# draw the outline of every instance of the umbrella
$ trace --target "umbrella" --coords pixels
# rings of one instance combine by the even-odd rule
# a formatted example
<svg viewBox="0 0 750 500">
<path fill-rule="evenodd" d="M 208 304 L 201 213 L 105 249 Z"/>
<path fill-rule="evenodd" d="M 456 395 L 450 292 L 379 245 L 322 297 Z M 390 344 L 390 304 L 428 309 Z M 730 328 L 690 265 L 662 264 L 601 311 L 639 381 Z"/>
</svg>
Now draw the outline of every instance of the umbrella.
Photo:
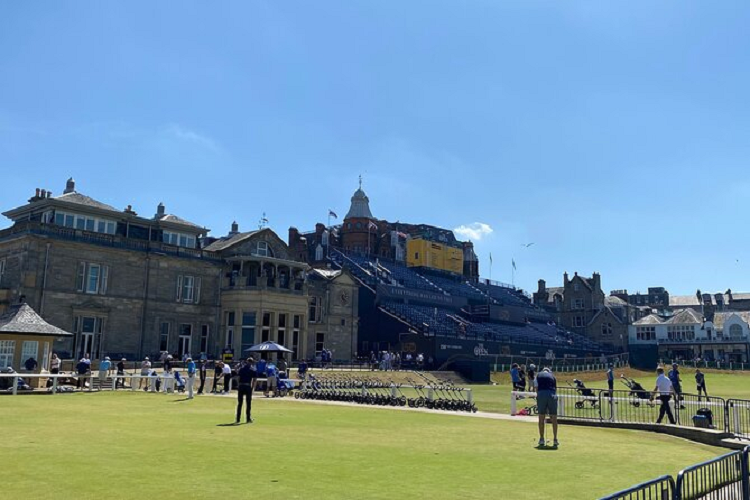
<svg viewBox="0 0 750 500">
<path fill-rule="evenodd" d="M 271 341 L 267 341 L 259 344 L 254 345 L 247 349 L 245 349 L 245 352 L 278 352 L 289 353 L 294 352 L 281 345 Z"/>
</svg>

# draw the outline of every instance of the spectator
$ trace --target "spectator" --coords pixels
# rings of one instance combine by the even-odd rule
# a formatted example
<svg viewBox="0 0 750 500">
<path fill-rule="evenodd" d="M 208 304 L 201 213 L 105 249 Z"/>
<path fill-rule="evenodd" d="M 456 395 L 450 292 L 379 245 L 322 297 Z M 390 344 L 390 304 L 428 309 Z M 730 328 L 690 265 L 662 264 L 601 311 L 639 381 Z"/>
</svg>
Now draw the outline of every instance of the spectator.
<svg viewBox="0 0 750 500">
<path fill-rule="evenodd" d="M 701 402 L 701 391 L 708 401 L 708 396 L 706 388 L 705 379 L 705 375 L 699 370 L 701 369 L 696 369 L 695 377 L 698 396 L 698 401 Z"/>
<path fill-rule="evenodd" d="M 668 377 L 672 385 L 675 395 L 675 405 L 679 404 L 682 399 L 682 392 L 680 375 L 677 363 L 672 363 L 672 370 L 669 371 Z M 682 408 L 682 406 L 679 407 Z"/>
<path fill-rule="evenodd" d="M 166 351 L 162 351 L 160 357 L 160 362 L 165 363 L 167 360 L 168 356 L 168 352 Z"/>
<path fill-rule="evenodd" d="M 238 373 L 239 380 L 238 393 L 238 403 L 236 413 L 236 419 L 235 423 L 239 425 L 242 412 L 243 398 L 246 402 L 246 423 L 252 423 L 251 411 L 252 393 L 256 386 L 258 374 L 254 360 L 251 356 L 240 369 Z"/>
<path fill-rule="evenodd" d="M 83 360 L 83 361 L 89 365 L 89 369 L 90 369 L 91 361 L 90 357 L 90 353 L 85 353 Z"/>
<path fill-rule="evenodd" d="M 33 356 L 31 357 L 30 357 L 24 362 L 24 366 L 27 371 L 31 371 L 31 372 L 35 371 L 38 365 L 38 363 Z"/>
<path fill-rule="evenodd" d="M 513 390 L 518 391 L 522 391 L 526 388 L 520 385 L 520 373 L 519 366 L 517 363 L 513 363 L 511 366 L 510 374 Z"/>
<path fill-rule="evenodd" d="M 50 373 L 53 374 L 59 374 L 61 365 L 61 360 L 56 353 L 53 353 L 50 362 Z"/>
<path fill-rule="evenodd" d="M 188 399 L 193 399 L 193 393 L 194 385 L 196 370 L 196 365 L 194 361 L 189 357 L 186 360 L 187 379 L 186 383 L 187 385 Z"/>
<path fill-rule="evenodd" d="M 287 369 L 287 364 L 284 358 L 284 354 L 280 354 L 276 366 L 277 364 L 278 373 L 278 377 L 284 379 L 284 378 L 288 378 Z"/>
<path fill-rule="evenodd" d="M 298 375 L 299 379 L 304 381 L 306 378 L 307 371 L 308 369 L 308 365 L 307 361 L 303 359 L 304 360 L 301 360 L 298 366 Z"/>
<path fill-rule="evenodd" d="M 395 355 L 394 369 L 397 371 L 400 371 L 402 362 L 401 355 L 398 351 Z"/>
<path fill-rule="evenodd" d="M 674 391 L 673 383 L 664 374 L 664 369 L 660 366 L 657 370 L 657 376 L 655 388 L 654 387 L 652 398 L 657 394 L 661 402 L 660 412 L 656 423 L 661 423 L 665 415 L 667 416 L 671 424 L 675 424 L 675 420 L 669 403 L 671 395 Z"/>
<path fill-rule="evenodd" d="M 219 381 L 222 377 L 223 373 L 223 368 L 224 362 L 216 362 L 214 370 L 214 376 L 212 388 L 212 393 L 217 393 L 217 389 L 218 387 Z"/>
<path fill-rule="evenodd" d="M 115 390 L 118 386 L 124 388 L 125 364 L 126 358 L 122 358 L 116 365 L 116 373 L 117 377 L 115 381 Z M 131 382 L 132 384 L 132 379 Z"/>
<path fill-rule="evenodd" d="M 545 367 L 536 377 L 536 384 L 538 415 L 538 426 L 540 439 L 538 444 L 540 447 L 545 446 L 545 420 L 548 414 L 552 423 L 553 433 L 553 447 L 559 447 L 558 437 L 556 379 L 549 368 Z"/>
<path fill-rule="evenodd" d="M 419 353 L 416 358 L 416 360 L 417 366 L 420 371 L 423 369 L 424 365 L 424 355 L 421 353 Z"/>
<path fill-rule="evenodd" d="M 173 359 L 171 355 L 167 355 L 163 365 L 164 371 L 167 372 L 167 371 L 171 372 L 172 369 Z"/>
<path fill-rule="evenodd" d="M 266 390 L 265 388 L 264 395 L 267 397 L 276 395 L 277 385 L 277 379 L 278 373 L 276 365 L 272 362 L 269 362 L 266 367 L 267 379 Z"/>
<path fill-rule="evenodd" d="M 378 362 L 375 352 L 371 351 L 370 356 L 370 360 L 371 370 L 374 371 L 376 370 Z"/>
<path fill-rule="evenodd" d="M 526 368 L 524 364 L 520 365 L 518 370 L 519 380 L 519 385 L 522 391 L 525 390 L 526 384 Z"/>
<path fill-rule="evenodd" d="M 222 372 L 224 379 L 224 393 L 229 394 L 231 387 L 231 379 L 232 371 L 229 363 L 224 363 L 222 368 Z"/>
<path fill-rule="evenodd" d="M 205 359 L 201 359 L 200 365 L 199 365 L 198 369 L 200 381 L 200 385 L 198 391 L 199 395 L 203 393 L 204 388 L 207 375 L 207 362 Z"/>
<path fill-rule="evenodd" d="M 190 357 L 188 353 L 186 352 L 187 353 L 183 353 L 182 360 L 183 364 L 184 362 L 185 364 Z"/>
<path fill-rule="evenodd" d="M 608 367 L 608 369 L 606 373 L 607 375 L 607 379 L 609 394 L 609 398 L 613 398 L 614 382 L 614 374 L 613 365 L 611 362 Z"/>
<path fill-rule="evenodd" d="M 109 372 L 111 368 L 111 362 L 109 357 L 105 357 L 105 360 L 100 363 L 98 377 L 100 390 L 106 380 L 109 375 Z"/>
<path fill-rule="evenodd" d="M 265 359 L 261 358 L 257 363 L 256 368 L 256 370 L 258 377 L 264 377 L 266 374 L 266 370 L 267 362 Z"/>
<path fill-rule="evenodd" d="M 529 391 L 533 391 L 535 386 L 534 387 L 536 372 L 536 367 L 533 363 L 529 365 L 529 367 L 527 371 L 528 379 L 528 389 Z"/>
<path fill-rule="evenodd" d="M 144 377 L 148 377 L 150 373 L 151 369 L 151 363 L 149 357 L 145 357 L 141 364 L 140 373 L 141 377 L 139 380 L 139 389 L 141 388 L 144 381 Z M 145 385 L 145 389 L 148 389 L 149 380 L 146 380 Z"/>
<path fill-rule="evenodd" d="M 85 379 L 87 375 L 90 370 L 90 364 L 86 362 L 85 358 L 82 358 L 76 366 L 77 378 L 77 382 L 76 386 L 79 390 L 85 388 L 86 384 Z"/>
</svg>

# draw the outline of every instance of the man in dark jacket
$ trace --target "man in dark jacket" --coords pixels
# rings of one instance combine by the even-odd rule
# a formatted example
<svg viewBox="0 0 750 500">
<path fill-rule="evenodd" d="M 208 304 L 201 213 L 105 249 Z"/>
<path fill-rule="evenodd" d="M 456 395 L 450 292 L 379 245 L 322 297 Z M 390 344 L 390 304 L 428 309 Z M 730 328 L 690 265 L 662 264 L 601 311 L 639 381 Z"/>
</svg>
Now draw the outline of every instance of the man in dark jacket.
<svg viewBox="0 0 750 500">
<path fill-rule="evenodd" d="M 256 371 L 255 362 L 254 358 L 249 357 L 240 369 L 238 373 L 239 382 L 238 391 L 238 403 L 236 413 L 236 419 L 235 423 L 239 424 L 242 413 L 243 397 L 246 403 L 246 423 L 252 423 L 251 408 L 252 394 L 256 384 L 258 375 Z"/>
</svg>

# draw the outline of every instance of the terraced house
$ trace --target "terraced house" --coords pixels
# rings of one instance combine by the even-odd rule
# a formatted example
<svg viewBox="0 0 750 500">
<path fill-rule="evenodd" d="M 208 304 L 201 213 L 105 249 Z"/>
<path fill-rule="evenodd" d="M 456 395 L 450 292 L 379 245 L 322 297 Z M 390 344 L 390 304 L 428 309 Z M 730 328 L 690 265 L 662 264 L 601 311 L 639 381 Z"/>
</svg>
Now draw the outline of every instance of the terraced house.
<svg viewBox="0 0 750 500">
<path fill-rule="evenodd" d="M 132 359 L 167 351 L 176 355 L 205 353 L 214 357 L 227 349 L 236 356 L 251 344 L 268 339 L 278 341 L 294 349 L 294 357 L 311 357 L 325 345 L 349 346 L 358 329 L 355 320 L 330 331 L 307 327 L 311 322 L 327 324 L 329 311 L 319 298 L 342 286 L 339 280 L 323 280 L 314 286 L 324 288 L 311 298 L 308 289 L 308 265 L 293 258 L 286 244 L 269 228 L 241 233 L 235 223 L 226 237 L 210 238 L 208 229 L 169 213 L 161 202 L 153 216 L 141 216 L 129 205 L 123 211 L 78 192 L 71 178 L 60 196 L 39 188 L 25 204 L 3 213 L 13 224 L 0 232 L 0 310 L 22 301 L 30 304 L 47 322 L 74 333 L 73 339 L 59 339 L 54 347 L 65 358 L 76 358 L 88 352 L 95 359 L 108 355 Z M 349 292 L 350 301 L 336 306 L 352 317 L 356 316 L 356 293 Z M 349 351 L 335 354 L 345 359 L 351 355 Z M 308 315 L 315 304 L 316 317 Z"/>
</svg>

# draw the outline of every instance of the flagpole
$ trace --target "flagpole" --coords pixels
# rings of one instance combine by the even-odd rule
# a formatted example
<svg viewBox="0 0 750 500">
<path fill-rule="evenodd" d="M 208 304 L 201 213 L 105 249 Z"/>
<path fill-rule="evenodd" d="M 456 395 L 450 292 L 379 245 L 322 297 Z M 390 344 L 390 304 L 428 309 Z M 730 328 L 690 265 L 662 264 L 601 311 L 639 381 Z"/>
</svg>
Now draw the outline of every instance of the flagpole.
<svg viewBox="0 0 750 500">
<path fill-rule="evenodd" d="M 331 225 L 330 221 L 331 219 L 331 212 L 329 208 L 328 215 L 328 227 L 327 225 L 328 236 L 326 248 L 326 259 L 328 260 L 330 257 L 330 251 L 329 251 L 331 243 L 331 229 L 330 231 Z"/>
<path fill-rule="evenodd" d="M 513 259 L 512 262 L 512 286 L 515 287 L 514 277 L 515 275 L 515 263 Z"/>
</svg>

